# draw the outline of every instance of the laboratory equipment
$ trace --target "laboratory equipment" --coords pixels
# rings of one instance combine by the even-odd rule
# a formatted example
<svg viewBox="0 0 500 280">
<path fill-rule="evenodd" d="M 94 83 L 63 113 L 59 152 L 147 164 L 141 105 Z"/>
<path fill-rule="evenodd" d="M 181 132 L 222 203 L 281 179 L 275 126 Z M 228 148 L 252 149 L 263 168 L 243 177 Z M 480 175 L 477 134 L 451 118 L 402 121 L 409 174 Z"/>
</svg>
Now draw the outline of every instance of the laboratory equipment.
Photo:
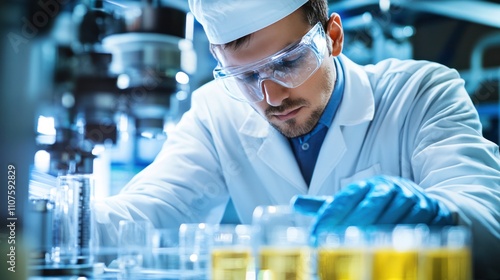
<svg viewBox="0 0 500 280">
<path fill-rule="evenodd" d="M 190 76 L 196 70 L 196 58 L 192 42 L 194 20 L 183 6 L 155 1 L 126 1 L 77 0 L 71 1 L 45 1 L 2 4 L 2 11 L 18 11 L 24 25 L 20 27 L 14 19 L 0 26 L 8 39 L 2 46 L 2 55 L 14 54 L 6 62 L 14 73 L 19 68 L 30 69 L 22 72 L 28 82 L 2 83 L 2 92 L 26 92 L 26 100 L 21 100 L 19 117 L 20 129 L 7 127 L 6 133 L 21 131 L 24 135 L 12 135 L 12 139 L 30 139 L 25 143 L 2 142 L 3 146 L 23 145 L 23 152 L 12 151 L 4 156 L 19 166 L 17 181 L 18 194 L 29 198 L 30 206 L 26 212 L 26 222 L 30 223 L 28 236 L 43 228 L 44 235 L 36 240 L 29 269 L 35 275 L 74 274 L 86 275 L 93 272 L 92 246 L 94 246 L 92 208 L 93 192 L 103 186 L 95 184 L 95 163 L 105 150 L 110 150 L 126 140 L 132 144 L 120 148 L 130 154 L 136 154 L 134 143 L 145 137 L 162 140 L 166 138 L 165 127 L 176 120 L 182 112 L 182 104 L 188 99 L 190 92 Z M 50 182 L 32 184 L 39 178 L 31 174 L 37 172 L 53 176 Z M 16 116 L 10 108 L 5 108 L 11 116 Z M 42 217 L 35 225 L 30 221 Z M 23 204 L 19 203 L 19 214 L 23 209 Z M 9 99 L 4 104 L 16 104 Z"/>
</svg>

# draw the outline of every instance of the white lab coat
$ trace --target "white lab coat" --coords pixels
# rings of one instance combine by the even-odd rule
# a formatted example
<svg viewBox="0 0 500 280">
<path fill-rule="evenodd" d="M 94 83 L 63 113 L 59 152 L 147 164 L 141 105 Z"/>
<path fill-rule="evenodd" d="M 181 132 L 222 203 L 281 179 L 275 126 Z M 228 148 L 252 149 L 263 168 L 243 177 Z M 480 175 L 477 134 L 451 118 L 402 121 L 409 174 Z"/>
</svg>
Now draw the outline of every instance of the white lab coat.
<svg viewBox="0 0 500 280">
<path fill-rule="evenodd" d="M 458 223 L 470 226 L 473 232 L 473 245 L 477 268 L 484 275 L 498 275 L 500 254 L 500 158 L 497 146 L 481 137 L 481 126 L 476 111 L 457 72 L 437 64 L 423 61 L 402 62 L 392 59 L 368 66 L 358 66 L 341 54 L 345 75 L 345 89 L 342 102 L 321 148 L 310 186 L 305 184 L 287 139 L 272 127 L 248 105 L 229 98 L 216 83 L 210 82 L 193 92 L 191 109 L 184 114 L 175 131 L 171 133 L 155 161 L 132 179 L 119 195 L 96 204 L 96 220 L 100 223 L 99 234 L 102 242 L 111 243 L 115 240 L 117 223 L 121 219 L 149 219 L 158 227 L 175 227 L 184 222 L 219 222 L 230 196 L 242 223 L 250 223 L 254 208 L 259 205 L 286 204 L 296 194 L 333 195 L 350 182 L 380 174 L 401 176 L 412 180 L 425 189 L 429 195 L 441 201 L 457 215 Z"/>
</svg>

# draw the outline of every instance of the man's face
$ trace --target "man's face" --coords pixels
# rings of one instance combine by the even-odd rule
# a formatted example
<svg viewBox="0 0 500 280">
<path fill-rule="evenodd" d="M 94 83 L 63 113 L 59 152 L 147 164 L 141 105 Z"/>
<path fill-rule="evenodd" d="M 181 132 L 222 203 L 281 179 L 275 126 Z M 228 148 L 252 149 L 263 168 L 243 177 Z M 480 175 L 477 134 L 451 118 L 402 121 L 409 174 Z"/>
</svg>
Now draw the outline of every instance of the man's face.
<svg viewBox="0 0 500 280">
<path fill-rule="evenodd" d="M 264 100 L 256 103 L 250 103 L 252 107 L 280 132 L 287 137 L 296 137 L 310 132 L 317 123 L 327 104 L 332 92 L 336 74 L 334 70 L 333 62 L 326 53 L 323 62 L 318 70 L 302 84 L 295 88 L 288 88 L 269 80 L 264 80 L 262 86 L 264 93 Z M 302 13 L 298 10 L 280 21 L 252 34 L 249 41 L 235 49 L 227 47 L 219 52 L 224 62 L 224 66 L 240 66 L 253 63 L 274 54 L 293 43 L 299 40 L 312 28 L 304 19 Z"/>
</svg>

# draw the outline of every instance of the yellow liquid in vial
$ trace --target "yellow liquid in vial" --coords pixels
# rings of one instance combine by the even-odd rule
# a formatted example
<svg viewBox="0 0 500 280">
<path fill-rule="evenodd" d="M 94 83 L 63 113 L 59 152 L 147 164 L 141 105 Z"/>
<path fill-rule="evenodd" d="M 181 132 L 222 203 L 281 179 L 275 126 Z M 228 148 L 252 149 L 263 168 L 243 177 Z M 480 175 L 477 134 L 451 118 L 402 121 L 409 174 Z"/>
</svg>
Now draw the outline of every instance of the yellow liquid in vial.
<svg viewBox="0 0 500 280">
<path fill-rule="evenodd" d="M 356 249 L 332 249 L 326 248 L 318 250 L 318 266 L 317 271 L 319 280 L 357 280 L 364 279 L 364 275 L 368 269 L 365 255 L 362 250 Z"/>
<path fill-rule="evenodd" d="M 417 280 L 418 260 L 418 255 L 417 251 L 400 251 L 389 249 L 381 249 L 373 252 L 373 266 L 371 279 L 382 280 Z"/>
<path fill-rule="evenodd" d="M 472 279 L 471 259 L 471 255 L 469 250 L 465 248 L 461 249 L 444 249 L 426 250 L 422 252 L 420 272 L 421 274 L 420 279 L 424 280 L 468 280 Z"/>
<path fill-rule="evenodd" d="M 310 250 L 307 248 L 278 248 L 280 249 L 272 248 L 262 248 L 260 252 L 258 279 L 261 280 L 310 280 Z"/>
<path fill-rule="evenodd" d="M 243 249 L 239 250 L 231 249 L 212 249 L 212 280 L 245 280 L 248 271 L 251 266 L 252 268 L 252 258 L 250 250 Z"/>
</svg>

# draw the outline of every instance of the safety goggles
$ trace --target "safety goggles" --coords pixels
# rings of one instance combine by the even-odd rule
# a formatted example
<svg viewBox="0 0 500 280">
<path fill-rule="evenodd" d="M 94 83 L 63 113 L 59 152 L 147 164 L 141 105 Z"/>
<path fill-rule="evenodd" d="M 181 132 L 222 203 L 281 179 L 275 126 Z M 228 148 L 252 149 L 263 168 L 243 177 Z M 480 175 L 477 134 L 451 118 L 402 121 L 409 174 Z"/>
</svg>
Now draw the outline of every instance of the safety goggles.
<svg viewBox="0 0 500 280">
<path fill-rule="evenodd" d="M 299 42 L 292 44 L 279 52 L 261 60 L 247 65 L 231 67 L 221 67 L 220 63 L 213 71 L 214 77 L 217 81 L 223 85 L 229 95 L 238 100 L 252 103 L 264 100 L 264 91 L 262 83 L 266 80 L 270 80 L 282 86 L 289 88 L 294 88 L 299 86 L 307 80 L 321 65 L 326 51 L 326 44 L 325 33 L 321 23 L 318 22 L 314 27 L 305 34 Z"/>
</svg>

